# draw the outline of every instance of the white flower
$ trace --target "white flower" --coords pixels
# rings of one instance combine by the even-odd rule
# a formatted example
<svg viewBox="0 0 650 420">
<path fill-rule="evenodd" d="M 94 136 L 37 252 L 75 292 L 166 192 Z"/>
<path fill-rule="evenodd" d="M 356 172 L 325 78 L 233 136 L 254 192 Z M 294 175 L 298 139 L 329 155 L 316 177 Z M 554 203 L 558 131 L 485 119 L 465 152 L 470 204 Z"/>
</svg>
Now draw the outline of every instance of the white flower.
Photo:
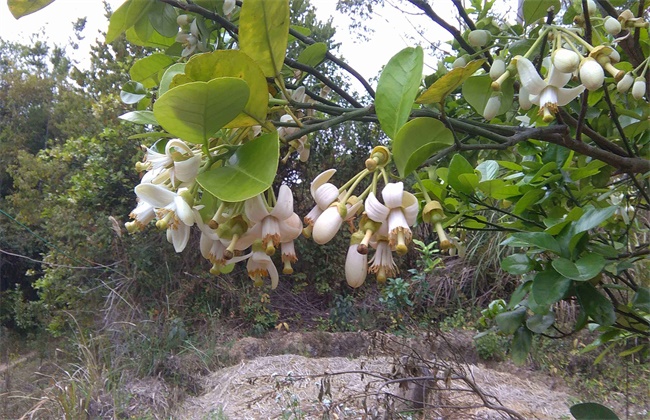
<svg viewBox="0 0 650 420">
<path fill-rule="evenodd" d="M 313 228 L 313 238 L 316 243 L 322 245 L 328 243 L 338 232 L 343 222 L 352 219 L 363 204 L 362 200 L 355 203 L 347 202 L 344 208 L 339 201 L 334 203 L 321 214 L 315 222 Z M 342 212 L 346 216 L 341 216 Z"/>
<path fill-rule="evenodd" d="M 403 190 L 403 182 L 387 184 L 382 191 L 382 195 L 385 205 L 380 203 L 371 191 L 366 202 L 366 212 L 369 218 L 377 222 L 387 223 L 388 235 L 391 248 L 395 249 L 400 255 L 404 255 L 408 250 L 407 245 L 411 242 L 412 233 L 409 226 L 415 224 L 419 207 L 417 198 L 412 194 Z"/>
<path fill-rule="evenodd" d="M 182 196 L 188 190 L 185 188 L 180 188 L 177 194 L 161 186 L 153 184 L 141 184 L 135 187 L 135 192 L 139 199 L 145 202 L 156 209 L 156 213 L 159 219 L 156 225 L 162 229 L 167 229 L 167 238 L 174 246 L 176 252 L 182 252 L 186 246 L 189 239 L 190 229 L 195 221 L 195 214 L 193 209 Z"/>
<path fill-rule="evenodd" d="M 281 226 L 281 258 L 284 265 L 283 270 L 283 274 L 293 274 L 293 269 L 290 265 L 298 260 L 295 249 L 294 242 L 300 235 L 302 231 L 302 224 L 300 218 L 297 214 L 293 213 Z"/>
<path fill-rule="evenodd" d="M 646 87 L 646 82 L 644 78 L 642 77 L 637 77 L 632 87 L 632 95 L 635 99 L 640 100 L 642 99 L 645 93 Z"/>
<path fill-rule="evenodd" d="M 545 122 L 551 122 L 554 118 L 554 114 L 558 112 L 558 107 L 566 105 L 583 92 L 585 87 L 581 85 L 573 88 L 562 88 L 571 79 L 572 75 L 568 73 L 563 73 L 559 71 L 551 65 L 547 79 L 543 80 L 540 76 L 531 62 L 525 58 L 520 56 L 516 58 L 519 76 L 522 86 L 525 86 L 530 94 L 530 101 L 540 107 L 540 114 Z"/>
<path fill-rule="evenodd" d="M 172 139 L 167 142 L 164 154 L 157 152 L 151 148 L 147 148 L 146 161 L 150 162 L 154 173 L 159 170 L 170 168 L 170 176 L 173 185 L 176 185 L 176 180 L 183 182 L 192 182 L 196 177 L 200 168 L 201 156 L 195 155 L 186 143 L 179 139 Z"/>
<path fill-rule="evenodd" d="M 271 279 L 271 286 L 273 290 L 278 286 L 279 276 L 277 269 L 268 255 L 267 255 L 261 242 L 255 242 L 253 245 L 253 251 L 248 259 L 247 266 L 247 271 L 249 276 L 254 282 L 256 286 L 261 286 L 263 283 L 263 277 L 269 276 Z"/>
<path fill-rule="evenodd" d="M 276 204 L 272 211 L 268 209 L 262 193 L 245 201 L 245 213 L 248 219 L 255 223 L 261 224 L 261 238 L 266 251 L 269 255 L 273 255 L 275 251 L 275 247 L 279 245 L 281 241 L 281 225 L 293 215 L 293 197 L 291 189 L 287 186 L 283 184 L 280 188 L 278 195 Z"/>
<path fill-rule="evenodd" d="M 633 75 L 630 73 L 626 73 L 624 77 L 617 83 L 617 89 L 619 93 L 624 93 L 628 91 L 632 86 L 635 80 Z"/>
<path fill-rule="evenodd" d="M 339 196 L 339 191 L 336 186 L 328 182 L 337 170 L 334 169 L 329 169 L 318 175 L 312 182 L 310 188 L 310 192 L 316 203 L 316 204 L 309 213 L 305 216 L 304 221 L 307 225 L 312 226 L 320 216 Z"/>
<path fill-rule="evenodd" d="M 133 219 L 133 222 L 127 222 L 125 226 L 128 232 L 132 233 L 137 230 L 141 230 L 155 218 L 155 214 L 154 207 L 148 203 L 140 199 L 136 207 L 129 215 Z"/>
<path fill-rule="evenodd" d="M 376 251 L 370 262 L 371 264 L 368 270 L 369 271 L 376 274 L 377 281 L 381 283 L 385 283 L 388 277 L 394 277 L 397 273 L 397 267 L 394 262 L 389 242 L 385 240 L 377 241 L 376 247 Z"/>
</svg>

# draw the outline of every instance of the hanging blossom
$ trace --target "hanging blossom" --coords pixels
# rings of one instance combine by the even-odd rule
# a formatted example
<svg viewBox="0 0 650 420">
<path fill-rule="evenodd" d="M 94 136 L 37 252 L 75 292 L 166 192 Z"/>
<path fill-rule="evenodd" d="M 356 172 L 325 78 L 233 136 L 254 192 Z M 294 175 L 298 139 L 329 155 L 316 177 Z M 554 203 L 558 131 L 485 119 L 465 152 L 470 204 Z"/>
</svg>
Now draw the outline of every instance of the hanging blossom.
<svg viewBox="0 0 650 420">
<path fill-rule="evenodd" d="M 151 184 L 141 184 L 135 187 L 135 192 L 139 199 L 155 209 L 156 215 L 159 219 L 156 224 L 158 228 L 167 230 L 167 240 L 172 243 L 176 252 L 182 252 L 188 243 L 190 233 L 190 229 L 199 215 L 194 213 L 199 207 L 194 208 L 187 202 L 192 199 L 187 188 L 180 188 L 177 193 L 169 190 L 159 185 Z"/>
<path fill-rule="evenodd" d="M 312 229 L 315 223 L 322 214 L 339 197 L 339 191 L 336 186 L 328 182 L 337 170 L 334 169 L 329 169 L 318 175 L 312 182 L 310 186 L 310 192 L 316 204 L 304 218 L 304 221 L 307 226 L 303 232 L 307 237 L 311 236 Z"/>
<path fill-rule="evenodd" d="M 168 141 L 165 147 L 165 153 L 160 153 L 150 148 L 145 147 L 146 153 L 145 161 L 150 163 L 151 167 L 151 173 L 154 177 L 160 174 L 162 170 L 169 169 L 169 177 L 172 181 L 172 185 L 176 186 L 176 181 L 183 183 L 188 183 L 194 181 L 199 171 L 201 160 L 201 156 L 195 154 L 187 144 L 179 139 L 173 139 Z"/>
<path fill-rule="evenodd" d="M 302 223 L 299 216 L 294 212 L 289 218 L 285 220 L 281 232 L 281 259 L 283 263 L 283 274 L 293 274 L 293 269 L 291 264 L 298 261 L 297 254 L 296 254 L 294 241 L 299 237 L 302 231 Z"/>
<path fill-rule="evenodd" d="M 566 105 L 584 91 L 585 87 L 582 85 L 572 88 L 564 88 L 564 85 L 572 78 L 572 74 L 560 72 L 554 65 L 550 65 L 550 69 L 546 79 L 542 79 L 532 63 L 524 57 L 519 56 L 515 58 L 518 72 L 522 87 L 525 87 L 520 92 L 520 104 L 522 101 L 522 96 L 527 95 L 531 95 L 527 98 L 523 98 L 524 103 L 529 101 L 540 107 L 539 115 L 542 115 L 545 122 L 550 122 L 555 118 L 554 116 L 558 111 L 558 107 Z"/>
<path fill-rule="evenodd" d="M 376 278 L 379 283 L 385 283 L 388 277 L 393 277 L 398 273 L 398 269 L 394 261 L 390 243 L 388 236 L 388 224 L 383 223 L 373 240 L 371 240 L 370 244 L 376 251 L 370 262 L 369 272 L 376 274 Z"/>
<path fill-rule="evenodd" d="M 245 201 L 245 213 L 247 218 L 254 223 L 260 225 L 262 243 L 265 248 L 268 255 L 273 255 L 276 247 L 280 244 L 283 234 L 283 228 L 287 227 L 286 222 L 294 213 L 293 208 L 293 197 L 291 189 L 286 185 L 283 184 L 279 190 L 276 204 L 270 212 L 262 194 L 260 194 Z"/>
<path fill-rule="evenodd" d="M 408 250 L 408 246 L 412 237 L 410 226 L 415 224 L 419 208 L 419 204 L 417 198 L 411 193 L 404 191 L 402 182 L 387 184 L 382 191 L 382 197 L 385 204 L 380 203 L 372 191 L 366 201 L 366 211 L 369 218 L 373 220 L 387 225 L 390 249 L 396 250 L 399 255 L 404 255 Z"/>
</svg>

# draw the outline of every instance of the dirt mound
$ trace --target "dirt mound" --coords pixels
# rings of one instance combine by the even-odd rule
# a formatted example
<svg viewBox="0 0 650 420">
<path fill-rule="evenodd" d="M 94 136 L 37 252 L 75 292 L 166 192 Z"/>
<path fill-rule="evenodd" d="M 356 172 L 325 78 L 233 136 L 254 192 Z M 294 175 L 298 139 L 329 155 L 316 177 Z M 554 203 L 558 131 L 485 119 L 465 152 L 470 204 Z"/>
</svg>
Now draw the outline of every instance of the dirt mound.
<svg viewBox="0 0 650 420">
<path fill-rule="evenodd" d="M 439 341 L 433 340 L 417 349 L 409 341 L 385 335 L 379 337 L 366 334 L 291 333 L 264 340 L 247 338 L 239 341 L 231 349 L 231 360 L 240 360 L 237 364 L 217 371 L 204 378 L 204 394 L 186 399 L 173 418 L 200 419 L 210 418 L 251 419 L 299 418 L 311 419 L 334 418 L 344 419 L 383 418 L 398 411 L 420 409 L 425 418 L 507 418 L 554 419 L 569 415 L 569 395 L 538 376 L 529 375 L 524 369 L 500 372 L 473 364 L 465 364 L 452 357 L 440 358 L 441 348 Z M 427 355 L 427 348 L 436 352 L 438 356 Z M 378 339 L 388 344 L 382 347 L 377 344 Z M 299 354 L 279 354 L 294 351 Z M 421 344 L 424 340 L 412 340 Z M 446 356 L 454 356 L 448 350 Z M 408 381 L 403 378 L 418 378 Z"/>
</svg>

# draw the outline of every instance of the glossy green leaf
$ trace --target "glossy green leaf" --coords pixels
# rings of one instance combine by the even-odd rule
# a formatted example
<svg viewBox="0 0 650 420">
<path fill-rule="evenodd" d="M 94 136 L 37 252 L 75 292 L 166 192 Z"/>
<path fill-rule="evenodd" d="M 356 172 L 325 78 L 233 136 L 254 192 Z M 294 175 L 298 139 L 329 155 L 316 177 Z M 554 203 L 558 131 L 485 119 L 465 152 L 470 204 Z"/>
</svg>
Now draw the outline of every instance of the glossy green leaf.
<svg viewBox="0 0 650 420">
<path fill-rule="evenodd" d="M 556 271 L 565 277 L 579 281 L 587 281 L 597 276 L 606 265 L 606 260 L 599 254 L 592 253 L 586 255 L 575 262 L 565 258 L 559 258 L 553 261 L 552 264 Z"/>
<path fill-rule="evenodd" d="M 482 162 L 476 166 L 476 169 L 481 175 L 480 181 L 487 181 L 491 180 L 496 179 L 498 174 L 499 168 L 499 162 L 492 160 L 487 160 Z"/>
<path fill-rule="evenodd" d="M 148 12 L 148 18 L 154 30 L 166 37 L 174 37 L 177 35 L 179 27 L 177 23 L 177 18 L 176 9 L 171 5 L 159 2 L 153 2 Z"/>
<path fill-rule="evenodd" d="M 287 47 L 290 23 L 289 18 L 289 0 L 268 1 L 264 0 L 246 0 L 242 6 L 239 19 L 239 42 L 240 50 L 257 62 L 266 77 L 274 77 L 280 73 L 284 60 Z"/>
<path fill-rule="evenodd" d="M 613 216 L 617 208 L 616 206 L 611 206 L 604 208 L 596 208 L 592 207 L 588 208 L 576 223 L 573 228 L 573 233 L 576 234 L 595 228 Z"/>
<path fill-rule="evenodd" d="M 463 198 L 474 193 L 474 189 L 462 182 L 459 178 L 462 174 L 474 174 L 474 167 L 460 154 L 456 153 L 453 157 L 450 163 L 447 181 L 450 186 Z"/>
<path fill-rule="evenodd" d="M 51 4 L 55 0 L 8 0 L 7 3 L 9 9 L 15 19 L 19 19 L 24 16 L 28 15 L 37 11 Z"/>
<path fill-rule="evenodd" d="M 159 125 L 152 111 L 132 111 L 119 116 L 118 118 L 127 121 L 138 124 L 145 125 Z"/>
<path fill-rule="evenodd" d="M 493 81 L 488 74 L 468 78 L 462 86 L 462 93 L 463 97 L 474 109 L 478 114 L 482 115 L 485 109 L 487 102 L 494 92 L 491 86 Z M 496 115 L 501 115 L 510 109 L 512 105 L 514 94 L 514 87 L 512 79 L 503 83 L 501 87 L 501 105 Z"/>
<path fill-rule="evenodd" d="M 616 320 L 613 304 L 609 299 L 602 294 L 593 286 L 588 282 L 580 283 L 576 290 L 578 301 L 585 312 L 589 316 L 597 323 L 603 326 L 608 326 L 613 324 Z"/>
<path fill-rule="evenodd" d="M 129 81 L 122 88 L 120 94 L 120 98 L 124 103 L 128 104 L 132 104 L 137 103 L 141 100 L 146 97 L 147 91 L 141 83 L 133 81 Z"/>
<path fill-rule="evenodd" d="M 577 420 L 592 420 L 596 419 L 601 420 L 619 420 L 619 417 L 610 409 L 598 403 L 589 402 L 587 403 L 582 403 L 576 404 L 570 407 L 570 411 L 573 417 Z"/>
<path fill-rule="evenodd" d="M 158 96 L 160 97 L 169 90 L 171 85 L 172 81 L 176 75 L 180 74 L 184 74 L 186 63 L 177 63 L 168 67 L 163 74 L 161 78 L 158 90 Z"/>
<path fill-rule="evenodd" d="M 503 312 L 499 314 L 495 317 L 495 321 L 500 331 L 505 334 L 509 335 L 514 333 L 521 325 L 525 318 L 526 312 L 526 308 L 522 306 L 512 311 Z"/>
<path fill-rule="evenodd" d="M 318 42 L 308 46 L 299 54 L 297 61 L 301 63 L 314 68 L 323 62 L 326 56 L 328 49 L 326 44 L 322 42 Z"/>
<path fill-rule="evenodd" d="M 539 334 L 543 333 L 552 326 L 555 320 L 555 316 L 553 312 L 550 312 L 546 314 L 536 314 L 532 316 L 526 320 L 526 327 L 531 331 Z"/>
<path fill-rule="evenodd" d="M 545 232 L 518 232 L 513 234 L 510 236 L 520 244 L 515 245 L 509 244 L 511 246 L 535 246 L 545 250 L 548 250 L 558 254 L 561 253 L 560 245 L 554 237 Z"/>
<path fill-rule="evenodd" d="M 525 327 L 521 326 L 515 333 L 513 337 L 510 350 L 512 359 L 515 364 L 520 365 L 524 364 L 526 362 L 532 343 L 532 332 Z"/>
<path fill-rule="evenodd" d="M 460 86 L 482 66 L 486 60 L 483 59 L 479 60 L 474 60 L 470 62 L 463 67 L 453 69 L 441 77 L 428 88 L 417 98 L 416 102 L 420 104 L 425 104 L 442 103 L 446 97 Z"/>
<path fill-rule="evenodd" d="M 554 270 L 550 269 L 538 273 L 535 277 L 531 289 L 531 293 L 534 297 L 535 302 L 540 305 L 545 306 L 550 305 L 561 300 L 564 297 L 572 283 L 570 279 L 565 278 Z"/>
<path fill-rule="evenodd" d="M 130 73 L 132 80 L 142 83 L 147 88 L 151 88 L 158 85 L 159 81 L 159 73 L 174 63 L 173 59 L 165 54 L 155 53 L 139 60 L 134 63 L 130 71 Z"/>
<path fill-rule="evenodd" d="M 517 202 L 513 210 L 513 214 L 520 215 L 531 208 L 531 206 L 535 204 L 545 195 L 545 191 L 542 189 L 534 189 L 526 192 Z"/>
<path fill-rule="evenodd" d="M 175 44 L 175 37 L 165 37 L 161 35 L 155 31 L 151 27 L 151 31 L 148 31 L 148 36 L 144 39 L 139 36 L 134 27 L 126 29 L 125 35 L 127 40 L 131 43 L 139 46 L 155 48 L 166 49 Z M 147 21 L 146 24 L 150 26 L 150 25 Z"/>
<path fill-rule="evenodd" d="M 553 7 L 556 14 L 560 11 L 560 0 L 523 0 L 523 14 L 524 20 L 528 25 L 538 20 L 547 16 L 547 12 L 550 7 Z"/>
<path fill-rule="evenodd" d="M 197 176 L 197 181 L 201 187 L 222 201 L 235 202 L 245 200 L 263 192 L 270 187 L 275 177 L 279 160 L 279 139 L 276 131 L 261 136 L 245 144 L 238 149 L 223 166 L 212 169 Z"/>
<path fill-rule="evenodd" d="M 222 77 L 234 77 L 242 79 L 248 84 L 250 91 L 250 96 L 243 112 L 225 126 L 228 128 L 258 125 L 266 119 L 268 103 L 268 91 L 267 82 L 262 71 L 256 62 L 243 52 L 236 50 L 221 50 L 214 52 L 194 55 L 186 64 L 185 73 L 190 79 L 197 81 L 207 81 Z"/>
<path fill-rule="evenodd" d="M 165 130 L 188 142 L 201 144 L 232 120 L 244 109 L 249 97 L 249 88 L 244 80 L 230 77 L 224 77 L 205 82 L 194 82 L 182 85 L 169 90 L 154 103 L 154 114 Z"/>
<path fill-rule="evenodd" d="M 377 87 L 375 103 L 376 113 L 382 129 L 391 139 L 395 139 L 398 132 L 408 119 L 422 77 L 423 57 L 423 50 L 419 46 L 415 48 L 405 48 L 392 57 L 384 68 L 380 76 Z"/>
<path fill-rule="evenodd" d="M 129 7 L 133 0 L 127 0 L 117 9 L 111 15 L 105 41 L 108 45 L 112 42 L 127 29 L 126 24 L 127 15 Z"/>
<path fill-rule="evenodd" d="M 535 265 L 534 261 L 529 258 L 526 254 L 514 254 L 504 258 L 501 262 L 501 266 L 503 270 L 511 274 L 519 275 L 528 273 L 534 269 Z"/>
<path fill-rule="evenodd" d="M 519 187 L 515 185 L 510 184 L 503 180 L 499 179 L 494 179 L 478 183 L 478 188 L 485 194 L 489 197 L 500 200 L 509 198 L 521 195 Z"/>
<path fill-rule="evenodd" d="M 416 118 L 406 123 L 398 132 L 393 142 L 393 159 L 401 177 L 405 177 L 413 171 L 420 167 L 425 161 L 437 152 L 453 144 L 454 141 L 452 132 L 440 121 L 432 118 L 425 118 Z"/>
</svg>

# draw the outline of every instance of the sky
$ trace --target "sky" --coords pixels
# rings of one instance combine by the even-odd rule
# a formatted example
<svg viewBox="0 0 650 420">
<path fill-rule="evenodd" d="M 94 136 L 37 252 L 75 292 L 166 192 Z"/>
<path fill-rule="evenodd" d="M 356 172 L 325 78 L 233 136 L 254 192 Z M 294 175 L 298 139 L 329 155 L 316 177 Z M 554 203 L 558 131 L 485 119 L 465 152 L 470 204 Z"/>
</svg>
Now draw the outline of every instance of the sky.
<svg viewBox="0 0 650 420">
<path fill-rule="evenodd" d="M 342 43 L 338 53 L 367 79 L 375 77 L 392 56 L 407 46 L 415 46 L 401 35 L 406 30 L 425 46 L 427 41 L 416 35 L 412 25 L 422 24 L 430 28 L 426 38 L 447 40 L 451 36 L 425 17 L 406 14 L 390 6 L 375 11 L 372 26 L 374 32 L 369 40 L 361 41 L 347 30 L 351 19 L 336 11 L 336 0 L 312 0 L 312 4 L 316 7 L 318 19 L 325 20 L 332 15 L 337 30 L 335 41 Z M 29 43 L 31 35 L 43 28 L 45 32 L 45 39 L 50 43 L 63 46 L 74 36 L 72 23 L 82 17 L 87 17 L 87 23 L 84 32 L 85 39 L 75 52 L 68 48 L 68 52 L 80 68 L 88 65 L 87 59 L 91 44 L 102 35 L 98 33 L 107 29 L 108 24 L 104 14 L 101 0 L 57 0 L 42 10 L 17 20 L 9 12 L 6 0 L 0 0 L 0 39 Z M 451 19 L 451 2 L 448 6 L 435 10 L 442 16 Z M 113 10 L 118 8 L 125 0 L 107 0 Z M 435 58 L 425 59 L 425 66 L 435 66 Z M 425 67 L 425 73 L 432 71 Z"/>
</svg>

